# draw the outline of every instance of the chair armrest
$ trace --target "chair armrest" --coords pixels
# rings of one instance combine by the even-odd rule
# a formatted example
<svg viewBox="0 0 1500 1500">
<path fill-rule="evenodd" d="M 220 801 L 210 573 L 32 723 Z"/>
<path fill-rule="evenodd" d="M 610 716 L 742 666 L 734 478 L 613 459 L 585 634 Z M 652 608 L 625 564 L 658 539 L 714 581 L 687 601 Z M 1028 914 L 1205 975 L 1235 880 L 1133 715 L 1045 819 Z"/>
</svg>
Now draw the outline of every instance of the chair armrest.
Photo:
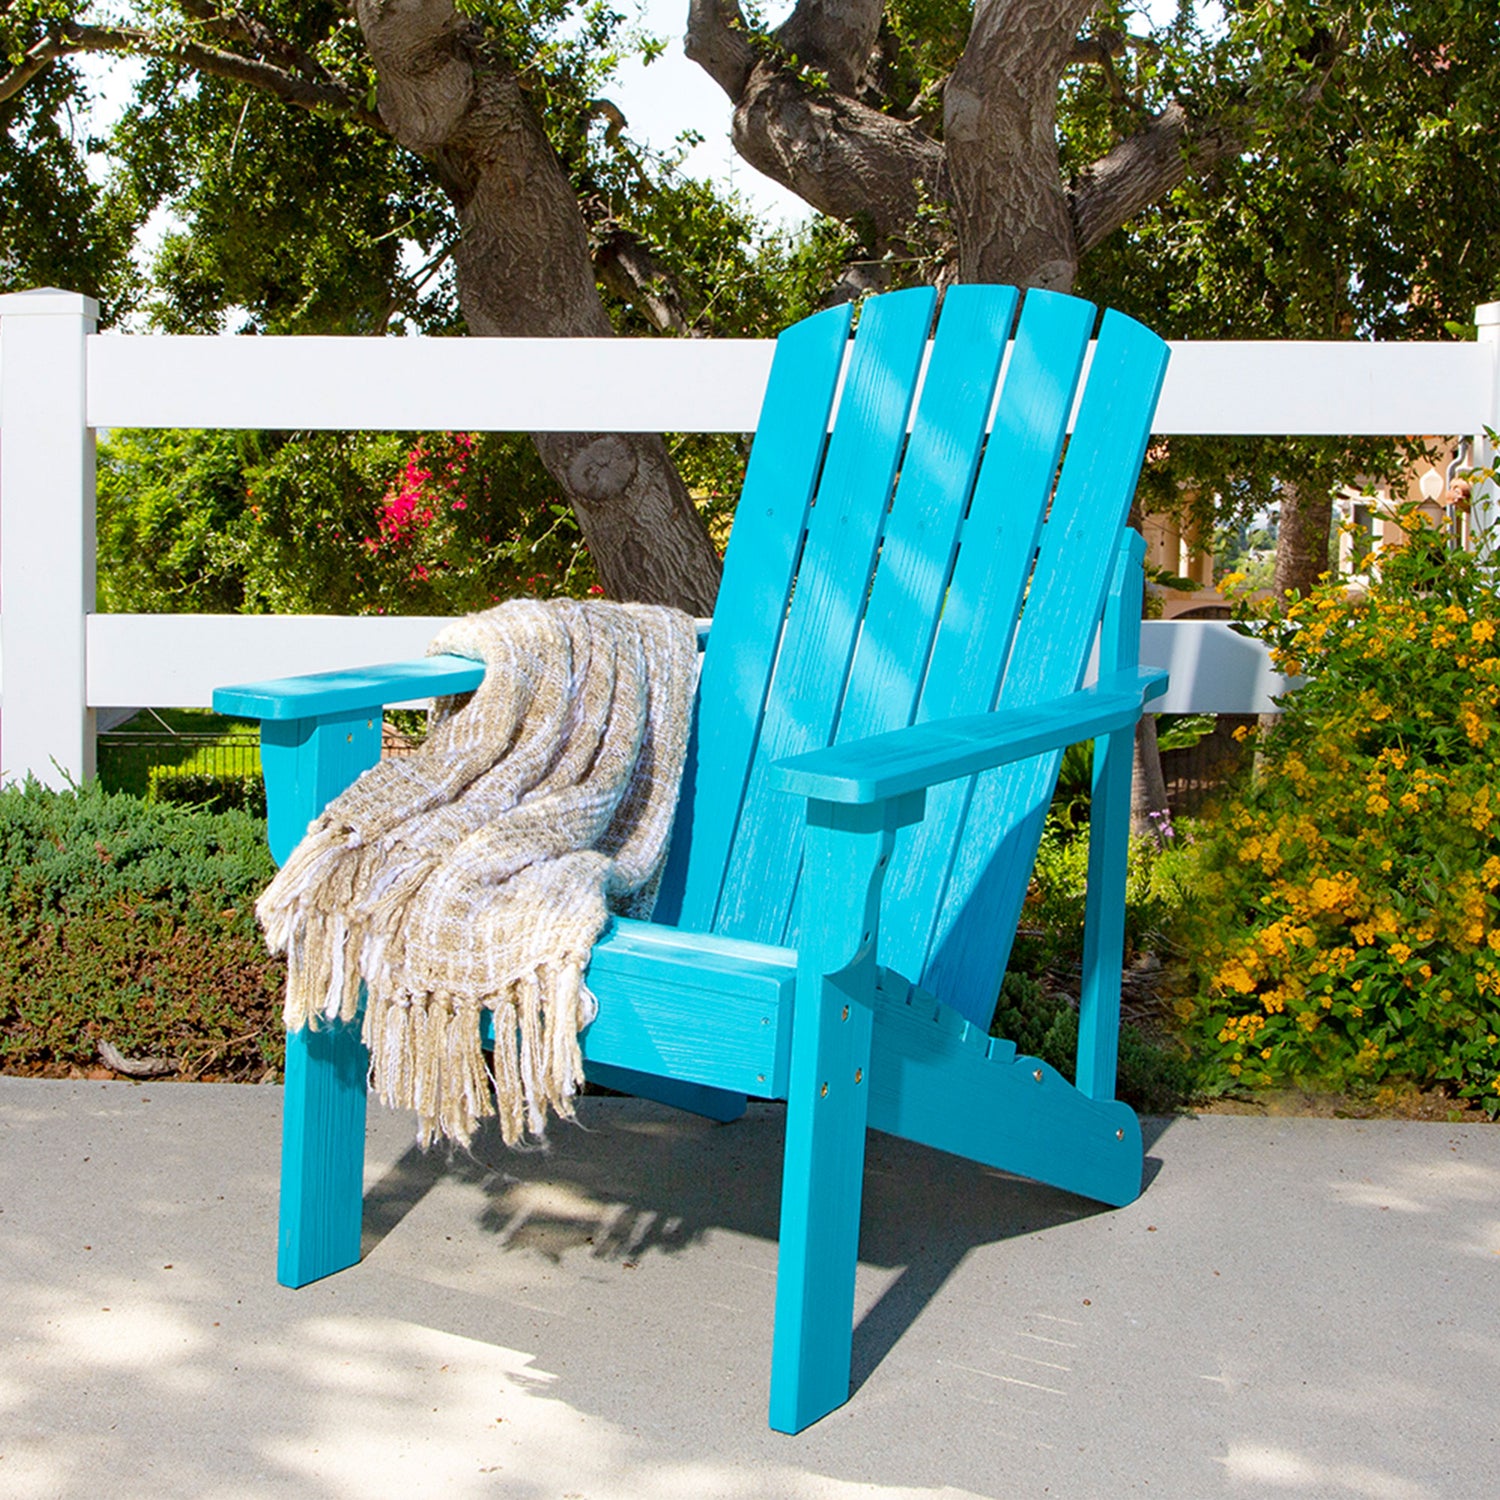
<svg viewBox="0 0 1500 1500">
<path fill-rule="evenodd" d="M 212 702 L 215 711 L 229 716 L 274 721 L 297 720 L 343 713 L 357 713 L 404 701 L 469 692 L 477 688 L 484 675 L 483 663 L 455 655 L 438 655 L 425 659 L 216 688 Z"/>
<path fill-rule="evenodd" d="M 786 791 L 827 802 L 862 805 L 883 801 L 1127 727 L 1140 717 L 1145 702 L 1166 690 L 1167 674 L 1158 668 L 1108 674 L 1092 686 L 1039 706 L 932 721 L 780 760 L 772 767 L 772 784 Z"/>
</svg>

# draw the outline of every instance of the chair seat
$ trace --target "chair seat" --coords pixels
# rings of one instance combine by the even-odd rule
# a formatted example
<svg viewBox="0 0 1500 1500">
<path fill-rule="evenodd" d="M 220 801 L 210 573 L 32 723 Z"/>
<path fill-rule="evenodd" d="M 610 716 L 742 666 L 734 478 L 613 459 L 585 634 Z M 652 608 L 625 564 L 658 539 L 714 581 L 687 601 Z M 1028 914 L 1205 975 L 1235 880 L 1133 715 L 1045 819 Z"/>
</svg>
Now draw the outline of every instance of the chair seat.
<svg viewBox="0 0 1500 1500">
<path fill-rule="evenodd" d="M 598 1001 L 599 1015 L 579 1036 L 586 1069 L 596 1081 L 615 1086 L 602 1070 L 616 1068 L 730 1092 L 768 1098 L 786 1098 L 797 955 L 791 950 L 616 918 L 594 947 L 585 982 Z M 485 1045 L 493 1043 L 493 1016 L 487 1010 L 481 1020 Z"/>
</svg>

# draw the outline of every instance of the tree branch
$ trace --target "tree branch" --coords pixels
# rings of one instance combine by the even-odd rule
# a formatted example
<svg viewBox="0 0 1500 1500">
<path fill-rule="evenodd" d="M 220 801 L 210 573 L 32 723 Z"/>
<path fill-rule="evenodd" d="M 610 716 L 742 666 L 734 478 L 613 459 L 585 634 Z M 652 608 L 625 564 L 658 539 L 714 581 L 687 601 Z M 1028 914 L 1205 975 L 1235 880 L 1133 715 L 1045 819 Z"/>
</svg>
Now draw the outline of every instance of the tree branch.
<svg viewBox="0 0 1500 1500">
<path fill-rule="evenodd" d="M 0 104 L 15 96 L 34 78 L 49 68 L 63 54 L 49 39 L 34 45 L 24 56 L 22 61 L 0 78 Z"/>
<path fill-rule="evenodd" d="M 668 271 L 635 235 L 615 225 L 601 236 L 592 258 L 596 274 L 614 295 L 638 308 L 658 331 L 682 336 L 691 332 L 677 290 Z"/>
<path fill-rule="evenodd" d="M 1128 50 L 1160 55 L 1161 45 L 1149 37 L 1140 37 L 1114 28 L 1099 27 L 1089 35 L 1075 38 L 1069 58 L 1071 63 L 1107 65 L 1114 59 L 1122 58 Z"/>
<path fill-rule="evenodd" d="M 247 85 L 272 94 L 290 104 L 311 110 L 326 109 L 383 132 L 381 121 L 339 83 L 303 78 L 279 66 L 207 45 L 129 27 L 87 26 L 65 21 L 53 35 L 37 43 L 22 62 L 0 79 L 0 103 L 13 96 L 40 72 L 59 58 L 84 53 L 145 56 L 175 61 L 204 74 Z"/>
<path fill-rule="evenodd" d="M 1200 170 L 1240 149 L 1244 140 L 1243 130 L 1221 123 L 1196 124 L 1176 100 L 1159 113 L 1144 130 L 1126 140 L 1077 176 L 1069 195 L 1080 255 L 1086 253 L 1145 207 L 1157 200 L 1187 178 L 1189 170 Z"/>
<path fill-rule="evenodd" d="M 835 92 L 853 95 L 866 69 L 877 38 L 884 9 L 884 0 L 799 0 L 792 14 L 775 33 L 776 40 L 788 55 L 794 55 L 800 64 L 823 71 Z"/>
<path fill-rule="evenodd" d="M 685 55 L 704 69 L 733 101 L 737 102 L 744 90 L 756 61 L 756 52 L 748 37 L 748 30 L 738 0 L 691 0 L 684 49 Z"/>
<path fill-rule="evenodd" d="M 756 67 L 735 107 L 732 135 L 735 147 L 747 162 L 793 191 L 823 213 L 860 227 L 878 251 L 909 233 L 924 203 L 943 202 L 947 195 L 947 169 L 942 145 L 912 122 L 887 115 L 849 96 L 808 88 L 792 71 L 766 60 Z"/>
<path fill-rule="evenodd" d="M 357 18 L 379 76 L 378 106 L 382 118 L 403 145 L 420 153 L 430 153 L 449 140 L 459 121 L 467 115 L 474 100 L 474 66 L 462 43 L 464 24 L 451 0 L 360 0 L 356 7 Z"/>
<path fill-rule="evenodd" d="M 1245 148 L 1252 127 L 1232 112 L 1198 121 L 1175 99 L 1140 131 L 1079 174 L 1068 193 L 1080 256 L 1088 251 L 1140 211 L 1185 180 L 1190 171 L 1201 171 Z M 1305 60 L 1313 65 L 1311 75 L 1295 97 L 1298 109 L 1309 111 L 1327 91 L 1351 41 L 1348 27 L 1342 24 L 1337 30 L 1317 34 L 1304 54 Z M 1125 42 L 1137 45 L 1139 39 L 1126 37 Z M 1239 106 L 1248 104 L 1242 95 Z"/>
<path fill-rule="evenodd" d="M 1188 131 L 1186 112 L 1175 100 L 1141 132 L 1118 145 L 1078 175 L 1069 195 L 1080 254 L 1099 243 L 1141 209 L 1183 181 L 1187 174 L 1186 146 Z"/>
<path fill-rule="evenodd" d="M 236 39 L 247 43 L 260 54 L 277 56 L 307 77 L 321 80 L 337 86 L 337 81 L 313 55 L 297 43 L 272 31 L 262 20 L 237 6 L 226 8 L 209 0 L 177 0 L 186 15 L 198 21 L 210 32 L 226 39 Z"/>
</svg>

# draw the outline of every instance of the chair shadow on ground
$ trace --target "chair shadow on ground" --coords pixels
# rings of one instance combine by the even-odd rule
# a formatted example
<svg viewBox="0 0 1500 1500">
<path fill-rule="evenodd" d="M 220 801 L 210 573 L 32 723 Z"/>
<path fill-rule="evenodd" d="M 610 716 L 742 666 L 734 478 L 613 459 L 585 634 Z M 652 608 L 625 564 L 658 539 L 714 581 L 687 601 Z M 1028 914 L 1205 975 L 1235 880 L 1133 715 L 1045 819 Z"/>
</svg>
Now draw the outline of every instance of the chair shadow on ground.
<svg viewBox="0 0 1500 1500">
<path fill-rule="evenodd" d="M 580 1101 L 578 1125 L 553 1124 L 546 1149 L 507 1150 L 490 1120 L 467 1152 L 409 1148 L 365 1193 L 362 1255 L 369 1256 L 441 1180 L 450 1179 L 475 1187 L 484 1195 L 475 1228 L 498 1239 L 501 1251 L 538 1253 L 555 1263 L 578 1249 L 599 1260 L 635 1262 L 648 1255 L 681 1253 L 717 1229 L 775 1242 L 778 1230 L 784 1110 L 780 1104 L 753 1104 L 743 1120 L 722 1126 L 643 1101 L 592 1097 Z M 1112 1211 L 1073 1194 L 872 1131 L 868 1142 L 859 1255 L 862 1263 L 899 1271 L 854 1330 L 852 1389 L 859 1388 L 938 1294 L 971 1250 Z M 1141 1123 L 1147 1152 L 1172 1121 L 1147 1117 Z M 1148 1154 L 1143 1177 L 1147 1191 L 1162 1163 Z"/>
</svg>

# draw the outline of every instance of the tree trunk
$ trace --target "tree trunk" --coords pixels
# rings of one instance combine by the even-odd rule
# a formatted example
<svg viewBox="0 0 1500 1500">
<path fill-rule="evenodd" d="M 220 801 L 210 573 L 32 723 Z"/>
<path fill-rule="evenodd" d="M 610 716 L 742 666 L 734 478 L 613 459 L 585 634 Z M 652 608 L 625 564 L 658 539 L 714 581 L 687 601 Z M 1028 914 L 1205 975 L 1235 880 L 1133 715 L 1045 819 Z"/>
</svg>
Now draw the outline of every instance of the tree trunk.
<svg viewBox="0 0 1500 1500">
<path fill-rule="evenodd" d="M 882 0 L 802 0 L 774 34 L 757 36 L 737 0 L 690 0 L 686 52 L 716 80 L 733 106 L 733 142 L 746 161 L 855 231 L 862 249 L 844 279 L 850 294 L 882 283 L 903 261 L 940 285 L 952 279 L 1071 289 L 1080 256 L 1184 179 L 1190 162 L 1200 168 L 1241 147 L 1244 128 L 1197 120 L 1181 102 L 1172 101 L 1131 136 L 1066 182 L 1061 174 L 1055 108 L 1062 74 L 1072 62 L 1108 63 L 1111 44 L 1079 37 L 1099 0 L 978 0 L 965 49 L 944 86 L 941 140 L 878 94 Z"/>
<path fill-rule="evenodd" d="M 1135 734 L 1131 794 L 1131 830 L 1136 835 L 1150 835 L 1160 840 L 1170 822 L 1170 810 L 1157 736 L 1155 714 L 1147 713 L 1138 721 Z"/>
<path fill-rule="evenodd" d="M 1304 488 L 1288 484 L 1282 492 L 1272 588 L 1280 599 L 1290 590 L 1306 596 L 1329 567 L 1329 542 L 1332 519 L 1332 494 L 1310 495 Z"/>
<path fill-rule="evenodd" d="M 1069 292 L 1076 274 L 1079 253 L 1071 205 L 1060 174 L 1056 133 L 1057 88 L 1080 26 L 1095 8 L 1095 0 L 993 0 L 976 6 L 969 41 L 944 91 L 944 136 L 954 184 L 953 203 L 961 281 L 1018 283 Z"/>
<path fill-rule="evenodd" d="M 447 0 L 359 0 L 355 10 L 378 74 L 378 112 L 398 141 L 432 161 L 462 226 L 454 262 L 460 305 L 471 333 L 482 336 L 609 336 L 612 330 L 598 293 L 578 201 L 514 72 Z M 575 510 L 604 589 L 614 598 L 671 604 L 697 615 L 711 614 L 719 577 L 719 560 L 659 435 L 578 433 L 536 435 L 538 451 Z"/>
</svg>

